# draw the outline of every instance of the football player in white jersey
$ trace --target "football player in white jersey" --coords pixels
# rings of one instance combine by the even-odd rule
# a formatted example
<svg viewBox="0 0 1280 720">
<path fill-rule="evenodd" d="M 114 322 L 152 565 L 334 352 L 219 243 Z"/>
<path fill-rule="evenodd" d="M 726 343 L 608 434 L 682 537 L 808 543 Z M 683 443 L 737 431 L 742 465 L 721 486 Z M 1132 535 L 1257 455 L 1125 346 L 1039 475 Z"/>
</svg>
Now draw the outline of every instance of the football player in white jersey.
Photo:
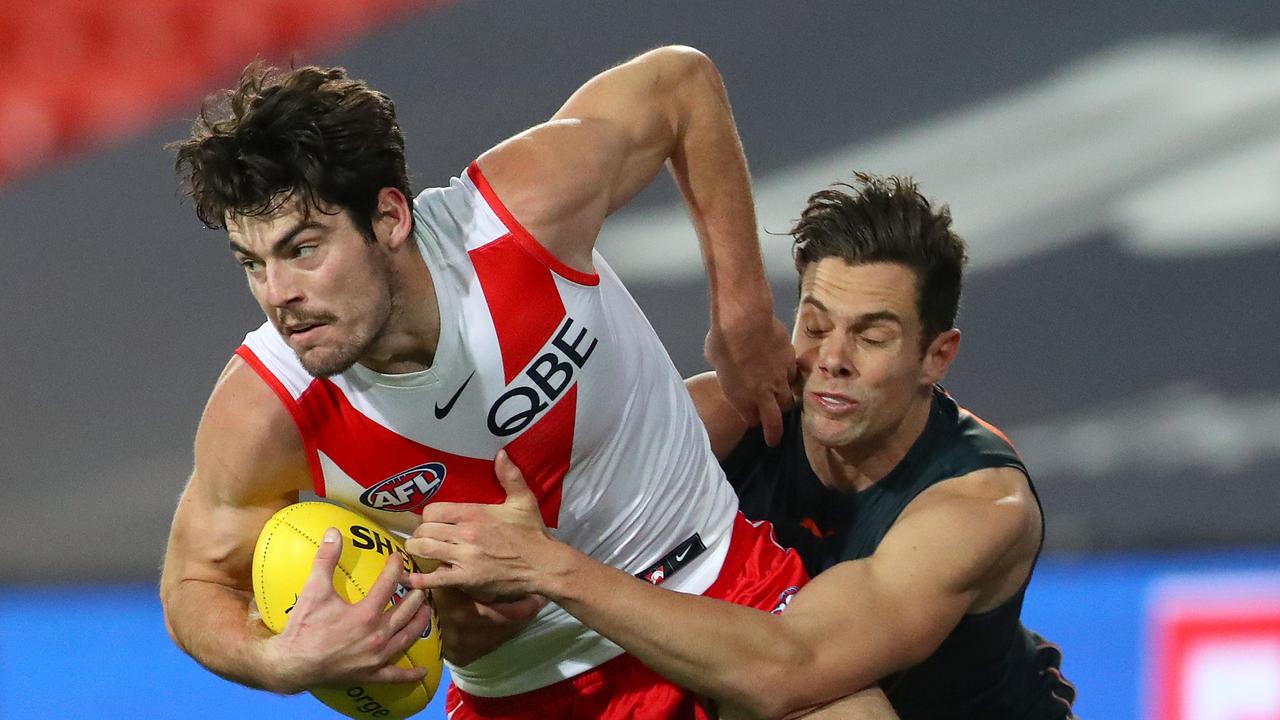
<svg viewBox="0 0 1280 720">
<path fill-rule="evenodd" d="M 404 165 L 403 144 L 390 100 L 338 69 L 304 68 L 286 72 L 254 65 L 221 105 L 207 105 L 188 139 L 174 145 L 199 217 L 208 226 L 226 228 L 234 255 L 269 323 L 261 330 L 293 353 L 270 360 L 245 351 L 232 358 L 214 387 L 195 437 L 195 467 L 175 513 L 160 585 L 166 624 L 175 643 L 212 671 L 244 685 L 287 693 L 339 682 L 415 681 L 422 673 L 391 664 L 428 624 L 430 611 L 421 592 L 411 592 L 394 613 L 382 613 L 377 602 L 347 605 L 324 583 L 311 583 L 298 600 L 286 631 L 274 637 L 251 616 L 250 563 L 255 539 L 268 517 L 311 487 L 322 492 L 338 476 L 315 444 L 313 423 L 281 369 L 293 362 L 317 379 L 340 378 L 415 376 L 434 369 L 450 317 L 443 315 L 437 267 L 425 256 Z M 593 77 L 550 119 L 480 155 L 469 187 L 502 198 L 504 225 L 541 245 L 524 248 L 567 276 L 596 275 L 594 244 L 602 222 L 668 165 L 687 202 L 706 263 L 712 298 L 707 352 L 738 412 L 776 439 L 794 357 L 785 329 L 775 317 L 760 257 L 747 168 L 722 81 L 707 56 L 688 47 L 663 47 Z M 531 612 L 527 604 L 503 608 L 444 593 L 438 596 L 448 652 L 466 653 L 448 633 L 449 616 L 469 617 L 473 632 L 486 618 Z M 631 716 L 633 710 L 609 705 L 611 675 L 591 703 L 559 707 L 554 714 L 577 717 Z M 655 716 L 698 714 L 696 703 L 679 699 L 640 701 Z M 316 575 L 326 575 L 337 558 L 331 542 L 317 554 Z M 456 717 L 513 716 L 507 710 L 479 711 L 453 706 Z M 554 667 L 567 678 L 592 668 L 593 660 Z M 393 560 L 380 587 L 392 587 L 402 570 Z M 724 563 L 728 537 L 705 554 Z M 456 395 L 436 402 L 436 417 L 452 408 Z M 677 561 L 688 554 L 688 544 L 673 548 Z M 353 481 L 373 491 L 376 477 Z M 679 516 L 686 508 L 666 507 L 668 516 Z M 644 525 L 645 515 L 622 519 Z"/>
</svg>

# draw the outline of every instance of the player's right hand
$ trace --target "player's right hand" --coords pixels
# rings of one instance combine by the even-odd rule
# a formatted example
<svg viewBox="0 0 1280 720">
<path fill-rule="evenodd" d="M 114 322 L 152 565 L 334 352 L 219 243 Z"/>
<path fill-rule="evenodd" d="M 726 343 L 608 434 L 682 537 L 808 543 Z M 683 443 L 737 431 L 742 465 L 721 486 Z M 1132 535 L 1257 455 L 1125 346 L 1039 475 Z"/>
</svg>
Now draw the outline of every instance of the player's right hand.
<svg viewBox="0 0 1280 720">
<path fill-rule="evenodd" d="M 268 639 L 265 646 L 271 661 L 281 676 L 280 686 L 297 692 L 314 687 L 349 682 L 417 682 L 425 676 L 425 668 L 401 668 L 394 663 L 421 635 L 431 621 L 431 608 L 422 590 L 411 590 L 392 610 L 385 609 L 404 574 L 403 558 L 394 552 L 364 599 L 350 604 L 338 594 L 333 585 L 333 576 L 343 545 L 339 531 L 329 527 L 317 553 L 309 576 L 282 632 Z"/>
<path fill-rule="evenodd" d="M 748 425 L 761 425 L 766 444 L 774 447 L 780 442 L 783 430 L 782 415 L 794 403 L 792 381 L 796 374 L 796 361 L 794 349 L 785 327 L 773 314 L 771 302 L 755 310 L 732 313 L 723 311 L 713 316 L 712 325 L 706 339 L 705 356 L 715 370 L 726 399 Z"/>
</svg>

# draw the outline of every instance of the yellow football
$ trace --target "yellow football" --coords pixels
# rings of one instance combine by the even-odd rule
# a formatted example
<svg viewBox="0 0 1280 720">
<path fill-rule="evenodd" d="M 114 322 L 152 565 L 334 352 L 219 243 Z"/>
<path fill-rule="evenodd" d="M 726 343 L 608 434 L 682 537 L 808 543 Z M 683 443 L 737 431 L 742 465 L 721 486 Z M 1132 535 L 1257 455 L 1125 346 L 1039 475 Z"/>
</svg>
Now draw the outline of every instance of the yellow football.
<svg viewBox="0 0 1280 720">
<path fill-rule="evenodd" d="M 343 546 L 334 574 L 334 586 L 340 596 L 352 603 L 364 598 L 383 568 L 389 553 L 396 552 L 403 558 L 407 570 L 415 567 L 398 538 L 375 523 L 345 508 L 325 502 L 301 502 L 280 509 L 265 525 L 256 543 L 252 573 L 255 601 L 264 624 L 275 633 L 281 632 L 309 574 L 325 530 L 332 526 L 341 530 Z M 442 672 L 440 634 L 434 617 L 420 640 L 415 642 L 397 662 L 398 666 L 427 668 L 427 674 L 419 683 L 367 683 L 310 690 L 313 695 L 330 707 L 351 718 L 404 719 L 424 709 L 436 691 Z M 405 594 L 405 588 L 397 587 L 396 597 L 388 607 Z"/>
</svg>

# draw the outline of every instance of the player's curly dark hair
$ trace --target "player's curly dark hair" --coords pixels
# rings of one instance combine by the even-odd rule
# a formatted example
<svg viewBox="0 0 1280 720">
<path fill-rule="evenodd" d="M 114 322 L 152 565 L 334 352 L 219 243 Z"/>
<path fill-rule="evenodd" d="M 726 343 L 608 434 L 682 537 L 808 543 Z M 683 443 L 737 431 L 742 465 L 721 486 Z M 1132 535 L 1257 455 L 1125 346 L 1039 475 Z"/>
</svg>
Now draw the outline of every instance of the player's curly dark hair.
<svg viewBox="0 0 1280 720">
<path fill-rule="evenodd" d="M 373 222 L 379 190 L 394 187 L 411 198 L 404 157 L 404 144 L 391 99 L 346 75 L 345 69 L 307 66 L 285 71 L 256 60 L 244 69 L 235 88 L 207 97 L 188 139 L 169 144 L 176 153 L 175 169 L 183 179 L 184 190 L 193 198 L 198 218 L 209 228 L 224 228 L 228 215 L 255 216 L 269 215 L 296 194 L 304 203 L 304 211 L 347 212 L 367 240 L 373 241 Z"/>
<path fill-rule="evenodd" d="M 793 254 L 797 270 L 801 275 L 810 264 L 827 257 L 839 257 L 851 264 L 882 262 L 898 263 L 913 269 L 917 279 L 916 292 L 917 306 L 923 327 L 922 349 L 940 333 L 954 326 L 960 300 L 963 266 L 967 259 L 963 239 L 953 231 L 951 214 L 947 204 L 936 208 L 921 193 L 911 177 L 881 176 L 856 171 L 853 183 L 838 183 L 811 196 L 805 209 L 791 231 L 794 240 Z"/>
</svg>

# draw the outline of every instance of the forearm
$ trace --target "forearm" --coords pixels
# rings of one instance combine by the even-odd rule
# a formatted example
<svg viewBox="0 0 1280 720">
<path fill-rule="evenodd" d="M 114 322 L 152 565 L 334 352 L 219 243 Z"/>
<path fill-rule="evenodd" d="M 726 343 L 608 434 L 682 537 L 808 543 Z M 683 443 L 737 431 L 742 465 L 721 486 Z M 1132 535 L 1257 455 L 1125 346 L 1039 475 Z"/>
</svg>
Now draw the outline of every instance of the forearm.
<svg viewBox="0 0 1280 720">
<path fill-rule="evenodd" d="M 251 618 L 249 612 L 250 594 L 214 583 L 195 580 L 182 580 L 175 583 L 162 594 L 166 624 L 175 643 L 207 669 L 224 678 L 249 687 L 287 694 L 303 690 L 279 676 L 278 669 L 268 658 L 266 642 L 273 634 L 256 618 Z"/>
<path fill-rule="evenodd" d="M 594 560 L 558 542 L 538 582 L 542 594 L 673 682 L 722 702 L 731 703 L 753 716 L 780 716 L 792 701 L 785 694 L 786 678 L 805 664 L 811 650 L 798 638 L 786 632 L 778 616 L 722 601 L 664 590 Z"/>
<path fill-rule="evenodd" d="M 856 588 L 867 587 L 868 570 L 851 562 L 843 573 L 837 567 L 822 574 L 794 596 L 785 614 L 777 615 L 704 597 L 665 590 L 597 561 L 551 536 L 542 522 L 537 500 L 510 459 L 499 451 L 494 471 L 507 496 L 499 505 L 433 503 L 423 510 L 423 521 L 404 545 L 411 554 L 440 561 L 431 573 L 411 575 L 409 585 L 423 589 L 454 587 L 495 597 L 534 595 L 549 599 L 671 681 L 756 716 L 774 717 L 809 708 L 867 687 L 887 672 L 883 665 L 896 661 L 889 648 L 903 639 L 892 623 L 892 609 L 866 598 L 858 602 Z M 883 649 L 887 661 L 865 662 Z"/>
<path fill-rule="evenodd" d="M 670 155 L 668 166 L 685 200 L 700 243 L 711 292 L 713 320 L 724 314 L 755 312 L 762 309 L 772 313 L 772 296 L 764 274 L 748 167 L 725 88 L 719 72 L 705 56 L 698 55 L 692 70 L 684 72 L 677 93 L 680 112 L 675 146 Z"/>
</svg>

